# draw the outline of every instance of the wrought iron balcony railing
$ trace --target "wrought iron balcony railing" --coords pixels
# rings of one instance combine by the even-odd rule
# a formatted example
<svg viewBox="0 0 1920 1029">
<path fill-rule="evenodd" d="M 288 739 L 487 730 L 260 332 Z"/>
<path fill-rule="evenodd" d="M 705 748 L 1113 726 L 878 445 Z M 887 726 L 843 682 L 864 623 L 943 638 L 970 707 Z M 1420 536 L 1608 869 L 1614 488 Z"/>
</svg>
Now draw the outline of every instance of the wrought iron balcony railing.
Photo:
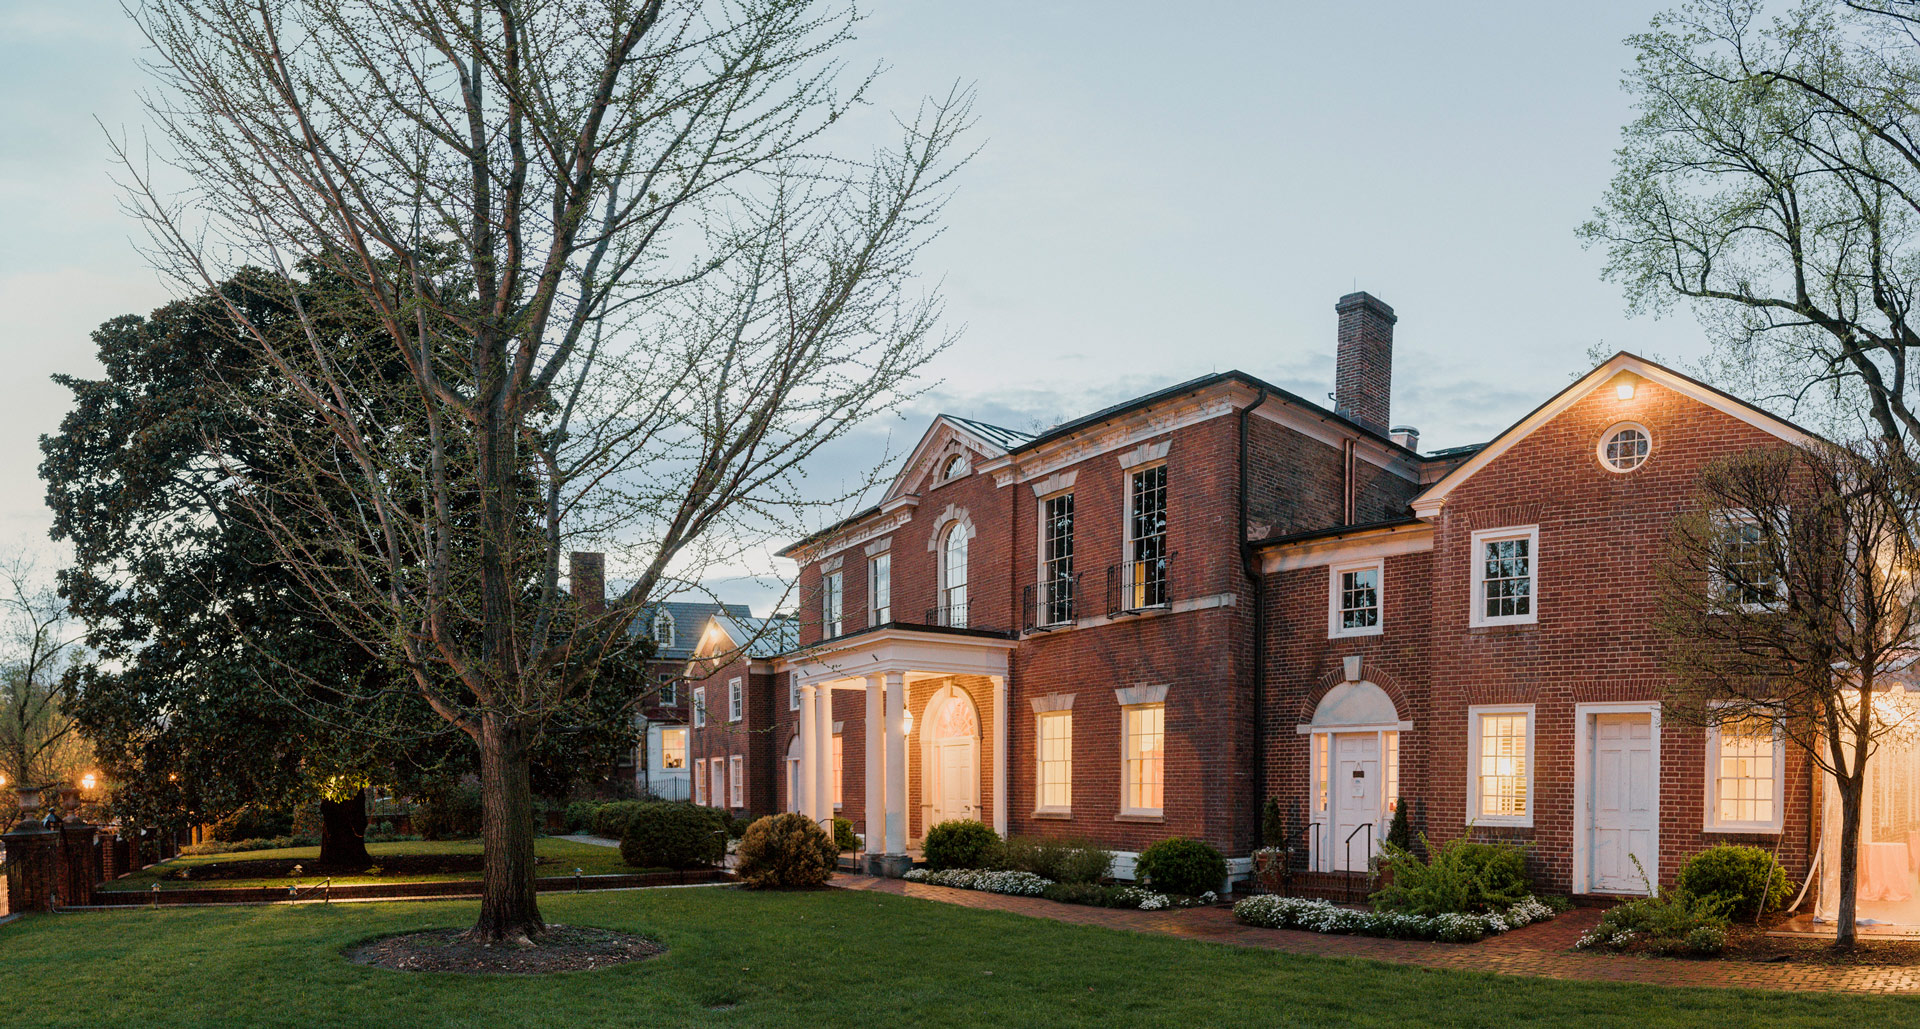
<svg viewBox="0 0 1920 1029">
<path fill-rule="evenodd" d="M 1159 557 L 1125 562 L 1109 567 L 1107 579 L 1107 612 L 1110 617 L 1164 608 L 1171 604 L 1170 571 L 1173 554 Z"/>
<path fill-rule="evenodd" d="M 1077 598 L 1079 594 L 1080 574 L 1073 573 L 1050 577 L 1023 589 L 1023 631 L 1027 632 L 1057 628 L 1074 624 L 1078 616 Z"/>
</svg>

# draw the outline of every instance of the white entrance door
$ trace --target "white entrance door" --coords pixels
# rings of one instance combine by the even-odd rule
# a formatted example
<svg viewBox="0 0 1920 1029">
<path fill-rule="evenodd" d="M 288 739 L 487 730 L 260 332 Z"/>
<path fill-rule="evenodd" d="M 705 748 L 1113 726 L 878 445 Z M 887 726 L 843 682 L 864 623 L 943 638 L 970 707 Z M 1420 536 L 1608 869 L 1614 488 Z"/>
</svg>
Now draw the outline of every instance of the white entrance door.
<svg viewBox="0 0 1920 1029">
<path fill-rule="evenodd" d="M 966 740 L 937 744 L 939 788 L 935 809 L 933 824 L 950 820 L 976 818 L 972 807 L 973 785 L 977 773 L 973 766 L 973 746 Z"/>
<path fill-rule="evenodd" d="M 1633 860 L 1637 857 L 1648 881 L 1657 879 L 1657 783 L 1650 713 L 1593 714 L 1592 719 L 1592 764 L 1588 795 L 1591 799 L 1589 888 L 1594 892 L 1645 893 L 1648 885 Z"/>
<path fill-rule="evenodd" d="M 1334 733 L 1331 797 L 1333 831 L 1328 844 L 1334 870 L 1364 871 L 1372 854 L 1378 851 L 1382 788 L 1378 733 Z"/>
</svg>

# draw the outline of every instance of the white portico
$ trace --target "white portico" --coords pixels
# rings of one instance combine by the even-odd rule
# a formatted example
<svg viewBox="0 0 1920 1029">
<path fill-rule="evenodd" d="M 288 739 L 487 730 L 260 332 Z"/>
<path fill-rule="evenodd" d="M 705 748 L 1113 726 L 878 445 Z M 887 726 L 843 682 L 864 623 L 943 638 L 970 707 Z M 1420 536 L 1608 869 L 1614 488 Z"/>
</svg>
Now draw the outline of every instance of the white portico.
<svg viewBox="0 0 1920 1029">
<path fill-rule="evenodd" d="M 911 826 L 909 752 L 918 753 L 920 829 L 948 818 L 971 817 L 987 822 L 1004 835 L 1007 829 L 1008 656 L 1015 643 L 1003 634 L 979 630 L 885 625 L 791 653 L 780 659 L 775 670 L 791 675 L 799 700 L 797 799 L 801 811 L 817 821 L 833 816 L 833 691 L 863 691 L 865 699 L 864 810 L 867 871 L 899 876 L 909 867 L 908 842 Z M 909 695 L 916 685 L 941 682 L 920 700 L 916 716 Z M 984 762 L 991 762 L 990 790 L 983 790 Z M 982 794 L 990 796 L 990 816 L 980 810 Z M 845 770 L 853 769 L 852 754 L 842 757 Z"/>
</svg>

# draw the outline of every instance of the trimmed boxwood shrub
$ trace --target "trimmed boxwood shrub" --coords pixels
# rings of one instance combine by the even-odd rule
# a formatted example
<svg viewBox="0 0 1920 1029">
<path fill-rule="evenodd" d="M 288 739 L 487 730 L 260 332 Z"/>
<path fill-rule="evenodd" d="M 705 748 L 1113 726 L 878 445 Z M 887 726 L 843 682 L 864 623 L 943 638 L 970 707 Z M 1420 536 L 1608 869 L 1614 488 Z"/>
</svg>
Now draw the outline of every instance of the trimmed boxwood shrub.
<svg viewBox="0 0 1920 1029">
<path fill-rule="evenodd" d="M 480 790 L 476 784 L 461 782 L 442 788 L 417 799 L 412 816 L 412 830 L 426 840 L 469 839 L 480 835 L 482 822 Z"/>
<path fill-rule="evenodd" d="M 823 885 L 832 876 L 840 850 L 823 830 L 803 814 L 785 813 L 757 819 L 746 829 L 737 852 L 735 870 L 744 886 L 751 888 L 787 888 Z"/>
<path fill-rule="evenodd" d="M 1159 890 L 1195 896 L 1220 889 L 1227 875 L 1226 861 L 1220 851 L 1205 842 L 1182 837 L 1170 837 L 1151 845 L 1140 854 L 1136 867 L 1137 876 Z"/>
<path fill-rule="evenodd" d="M 629 821 L 638 813 L 650 805 L 662 802 L 632 800 L 605 803 L 598 806 L 591 819 L 593 834 L 612 840 L 624 839 Z"/>
<path fill-rule="evenodd" d="M 680 802 L 630 802 L 636 807 L 623 822 L 620 851 L 623 861 L 630 866 L 643 868 L 664 867 L 678 869 L 705 867 L 717 864 L 725 854 L 726 836 L 725 825 L 717 811 Z"/>
<path fill-rule="evenodd" d="M 935 825 L 928 831 L 922 846 L 927 867 L 932 870 L 991 868 L 998 862 L 1002 839 L 993 829 L 976 820 L 952 820 Z"/>
<path fill-rule="evenodd" d="M 1723 898 L 1731 904 L 1729 914 L 1736 918 L 1753 919 L 1763 910 L 1779 909 L 1788 901 L 1790 889 L 1786 874 L 1770 852 L 1759 847 L 1732 845 L 1716 845 L 1697 854 L 1684 865 L 1677 878 L 1678 888 L 1694 896 Z"/>
<path fill-rule="evenodd" d="M 1009 837 L 1002 846 L 1000 865 L 1006 869 L 1029 872 L 1062 884 L 1086 884 L 1097 883 L 1111 875 L 1113 853 L 1085 840 L 1026 837 Z"/>
<path fill-rule="evenodd" d="M 1492 913 L 1506 910 L 1530 895 L 1523 847 L 1499 843 L 1480 843 L 1458 836 L 1435 849 L 1420 835 L 1420 843 L 1431 855 L 1431 861 L 1423 861 L 1418 854 L 1389 843 L 1383 846 L 1382 862 L 1392 873 L 1390 884 L 1369 898 L 1375 910 L 1426 916 L 1459 913 Z"/>
</svg>

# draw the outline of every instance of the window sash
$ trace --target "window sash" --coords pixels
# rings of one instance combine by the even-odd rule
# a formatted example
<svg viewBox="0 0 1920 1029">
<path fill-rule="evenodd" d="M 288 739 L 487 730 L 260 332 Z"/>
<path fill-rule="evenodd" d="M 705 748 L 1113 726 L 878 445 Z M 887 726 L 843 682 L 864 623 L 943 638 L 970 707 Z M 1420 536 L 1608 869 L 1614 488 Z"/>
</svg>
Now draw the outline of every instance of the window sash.
<svg viewBox="0 0 1920 1029">
<path fill-rule="evenodd" d="M 1335 616 L 1333 629 L 1338 634 L 1361 634 L 1379 631 L 1380 624 L 1381 590 L 1381 566 L 1376 565 L 1335 570 L 1333 583 Z"/>
<path fill-rule="evenodd" d="M 1167 604 L 1167 553 L 1166 464 L 1135 470 L 1130 476 L 1127 528 L 1130 595 L 1128 599 L 1131 610 Z"/>
<path fill-rule="evenodd" d="M 870 625 L 878 625 L 892 621 L 890 589 L 890 553 L 884 552 L 869 560 L 869 599 Z"/>
<path fill-rule="evenodd" d="M 734 755 L 729 760 L 729 788 L 732 807 L 744 807 L 743 762 L 742 756 Z"/>
<path fill-rule="evenodd" d="M 1712 785 L 1709 799 L 1711 824 L 1716 827 L 1772 827 L 1779 824 L 1782 800 L 1779 777 L 1783 744 L 1774 726 L 1764 718 L 1749 716 L 1715 726 L 1709 762 Z"/>
<path fill-rule="evenodd" d="M 1044 500 L 1042 516 L 1042 586 L 1041 624 L 1052 625 L 1073 620 L 1073 599 L 1074 539 L 1073 534 L 1074 494 L 1070 492 Z"/>
<path fill-rule="evenodd" d="M 743 689 L 741 680 L 736 678 L 729 680 L 728 689 L 729 721 L 740 721 L 743 714 Z"/>
<path fill-rule="evenodd" d="M 969 543 L 964 526 L 956 525 L 949 529 L 942 550 L 943 605 L 947 610 L 946 625 L 961 629 L 967 627 L 967 613 L 968 559 Z"/>
<path fill-rule="evenodd" d="M 1072 717 L 1069 711 L 1043 713 L 1038 716 L 1037 741 L 1038 775 L 1037 808 L 1042 811 L 1065 812 L 1071 807 L 1072 756 Z"/>
<path fill-rule="evenodd" d="M 680 769 L 686 767 L 687 753 L 687 730 L 683 728 L 665 728 L 661 734 L 662 762 L 663 769 Z"/>
<path fill-rule="evenodd" d="M 843 785 L 844 781 L 843 764 L 844 751 L 842 735 L 836 734 L 832 736 L 832 802 L 835 807 L 841 807 L 843 803 Z"/>
<path fill-rule="evenodd" d="M 1156 704 L 1125 708 L 1125 806 L 1128 813 L 1159 814 L 1164 808 L 1164 705 Z"/>
<path fill-rule="evenodd" d="M 706 722 L 705 687 L 696 687 L 693 693 L 692 716 L 694 727 L 704 727 Z"/>
<path fill-rule="evenodd" d="M 1716 532 L 1717 551 L 1713 560 L 1713 586 L 1719 601 L 1751 609 L 1763 609 L 1777 605 L 1786 598 L 1787 585 L 1768 554 L 1765 528 L 1750 514 L 1743 511 L 1722 513 Z"/>
<path fill-rule="evenodd" d="M 706 773 L 707 767 L 705 762 L 695 762 L 693 770 L 694 786 L 694 802 L 698 805 L 707 805 L 707 777 Z"/>
<path fill-rule="evenodd" d="M 1476 796 L 1475 815 L 1482 818 L 1521 819 L 1529 816 L 1529 714 L 1525 712 L 1491 712 L 1478 715 L 1476 743 Z"/>
<path fill-rule="evenodd" d="M 826 576 L 823 588 L 823 634 L 829 638 L 836 637 L 842 634 L 843 573 L 835 572 Z"/>
</svg>

